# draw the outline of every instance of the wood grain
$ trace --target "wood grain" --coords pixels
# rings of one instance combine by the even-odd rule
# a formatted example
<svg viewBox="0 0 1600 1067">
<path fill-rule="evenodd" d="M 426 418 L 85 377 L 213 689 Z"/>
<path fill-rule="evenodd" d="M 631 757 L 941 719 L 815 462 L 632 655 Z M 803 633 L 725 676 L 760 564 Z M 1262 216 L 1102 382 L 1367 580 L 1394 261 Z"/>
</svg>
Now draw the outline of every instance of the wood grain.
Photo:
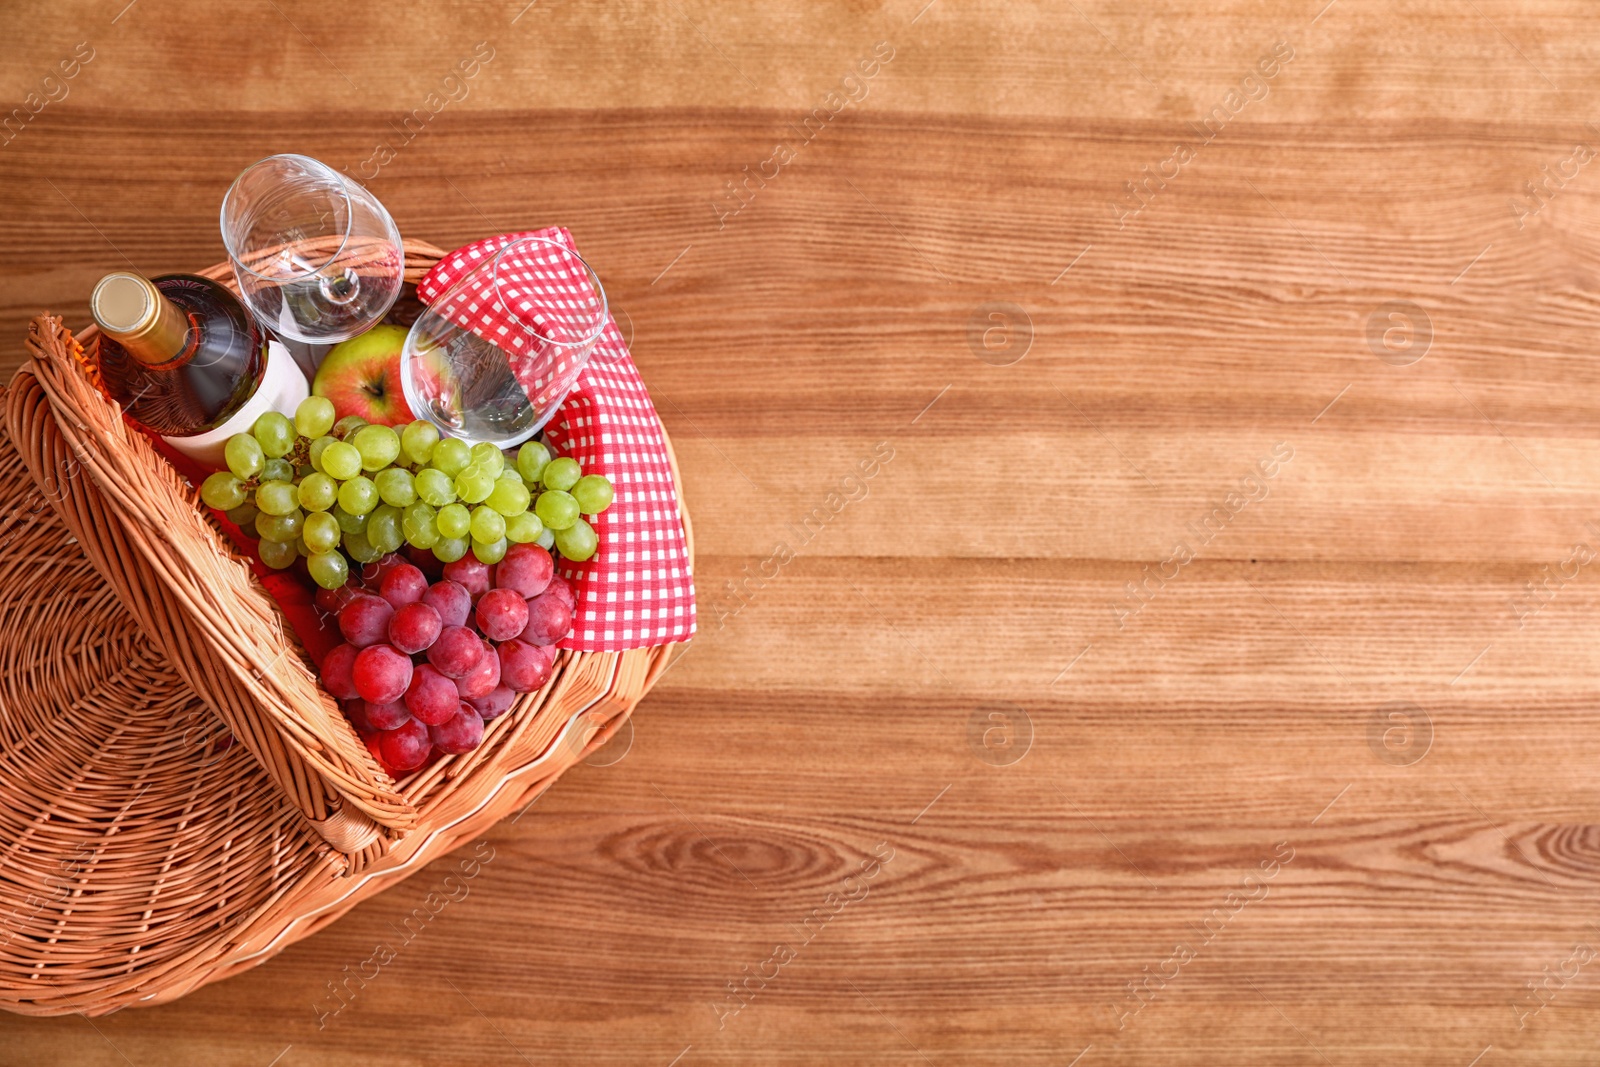
<svg viewBox="0 0 1600 1067">
<path fill-rule="evenodd" d="M 562 221 L 597 265 L 679 452 L 697 532 L 703 633 L 638 712 L 634 733 L 486 839 L 495 859 L 335 1016 L 330 992 L 455 869 L 449 857 L 257 970 L 165 1007 L 95 1021 L 0 1018 L 0 1063 L 42 1064 L 856 1063 L 1135 1064 L 1592 1064 L 1599 990 L 1600 904 L 1600 608 L 1599 172 L 1573 152 L 1600 149 L 1592 112 L 1600 22 L 1577 0 L 1375 3 L 824 3 L 806 6 L 522 0 L 376 7 L 73 2 L 11 5 L 0 98 L 18 105 L 80 40 L 97 55 L 0 153 L 0 332 L 12 337 L 43 307 L 83 320 L 89 286 L 106 269 L 183 270 L 221 259 L 214 208 L 232 175 L 262 154 L 302 150 L 353 171 L 481 40 L 495 57 L 370 183 L 406 232 L 448 246 L 489 232 Z M 895 49 L 862 96 L 806 141 L 795 129 L 882 40 Z M 1294 53 L 1208 142 L 1192 129 L 1281 42 Z M 724 191 L 782 143 L 796 154 L 735 213 Z M 978 358 L 999 304 L 1018 359 L 1005 366 Z M 1177 174 L 1110 208 L 1183 142 L 1195 150 Z M 1393 301 L 1431 341 L 1385 349 Z"/>
</svg>

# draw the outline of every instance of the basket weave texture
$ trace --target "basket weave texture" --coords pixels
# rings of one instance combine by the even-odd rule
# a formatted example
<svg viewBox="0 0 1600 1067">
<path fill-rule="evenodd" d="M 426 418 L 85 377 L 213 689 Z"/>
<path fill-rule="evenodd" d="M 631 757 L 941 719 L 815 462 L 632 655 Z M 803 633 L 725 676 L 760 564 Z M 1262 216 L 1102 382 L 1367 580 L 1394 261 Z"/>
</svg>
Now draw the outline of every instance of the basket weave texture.
<svg viewBox="0 0 1600 1067">
<path fill-rule="evenodd" d="M 29 360 L 3 392 L 6 425 L 0 431 L 0 1007 L 28 1015 L 103 1014 L 126 1006 L 160 1003 L 260 963 L 528 802 L 616 731 L 667 665 L 673 645 L 609 653 L 561 652 L 549 683 L 486 726 L 484 743 L 470 754 L 446 757 L 396 782 L 375 762 L 317 678 L 277 607 L 207 516 L 190 488 L 91 382 L 78 341 L 53 317 L 41 316 L 30 326 Z M 407 241 L 406 280 L 412 286 L 444 253 L 431 245 Z M 233 286 L 227 264 L 200 273 Z"/>
</svg>

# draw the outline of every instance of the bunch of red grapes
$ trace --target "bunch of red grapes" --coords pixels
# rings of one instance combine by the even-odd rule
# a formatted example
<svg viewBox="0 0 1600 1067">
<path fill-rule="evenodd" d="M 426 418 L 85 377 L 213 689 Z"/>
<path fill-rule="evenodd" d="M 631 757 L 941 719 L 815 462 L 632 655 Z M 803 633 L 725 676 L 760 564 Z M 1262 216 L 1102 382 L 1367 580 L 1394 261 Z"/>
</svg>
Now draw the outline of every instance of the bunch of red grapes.
<svg viewBox="0 0 1600 1067">
<path fill-rule="evenodd" d="M 491 566 L 469 555 L 443 566 L 441 579 L 431 584 L 421 568 L 394 555 L 377 565 L 367 583 L 318 592 L 317 604 L 335 615 L 344 642 L 325 656 L 321 671 L 322 684 L 337 700 L 373 755 L 392 774 L 421 768 L 433 752 L 460 754 L 474 750 L 483 740 L 485 723 L 507 712 L 519 694 L 539 690 L 550 678 L 559 640 L 572 630 L 575 601 L 570 585 L 554 573 L 552 556 L 537 544 L 512 544 L 501 561 Z"/>
</svg>

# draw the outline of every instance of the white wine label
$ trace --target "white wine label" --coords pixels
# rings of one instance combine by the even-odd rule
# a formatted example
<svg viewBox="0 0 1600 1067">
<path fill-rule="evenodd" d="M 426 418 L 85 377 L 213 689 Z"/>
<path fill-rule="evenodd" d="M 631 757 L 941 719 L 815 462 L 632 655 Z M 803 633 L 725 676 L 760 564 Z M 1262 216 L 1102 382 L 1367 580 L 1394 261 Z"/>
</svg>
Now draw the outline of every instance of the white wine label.
<svg viewBox="0 0 1600 1067">
<path fill-rule="evenodd" d="M 209 469 L 217 470 L 225 468 L 224 449 L 227 439 L 237 433 L 248 432 L 260 415 L 268 411 L 277 411 L 292 416 L 300 401 L 309 396 L 309 384 L 299 366 L 284 346 L 276 339 L 267 342 L 267 352 L 263 376 L 254 394 L 233 416 L 220 426 L 204 433 L 185 437 L 163 436 L 164 440 L 174 448 Z"/>
</svg>

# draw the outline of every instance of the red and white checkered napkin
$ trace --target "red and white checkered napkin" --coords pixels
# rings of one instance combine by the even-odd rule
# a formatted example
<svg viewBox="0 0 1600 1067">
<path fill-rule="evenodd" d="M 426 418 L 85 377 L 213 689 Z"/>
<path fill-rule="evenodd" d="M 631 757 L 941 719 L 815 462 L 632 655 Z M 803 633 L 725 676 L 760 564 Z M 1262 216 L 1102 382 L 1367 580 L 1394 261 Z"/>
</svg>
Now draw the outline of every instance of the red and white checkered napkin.
<svg viewBox="0 0 1600 1067">
<path fill-rule="evenodd" d="M 665 439 L 654 407 L 615 322 L 609 315 L 603 334 L 569 394 L 543 432 L 555 453 L 574 457 L 586 473 L 604 474 L 615 486 L 615 501 L 593 521 L 601 546 L 595 557 L 583 563 L 560 562 L 559 572 L 575 585 L 578 609 L 573 632 L 559 647 L 585 651 L 613 651 L 685 641 L 695 632 L 695 601 L 692 571 Z M 447 255 L 418 283 L 418 296 L 430 305 L 460 276 L 491 257 L 509 241 L 531 236 L 555 240 L 573 249 L 572 236 L 562 227 L 498 236 L 473 243 Z M 543 265 L 529 262 L 523 282 L 541 299 L 580 283 L 582 293 L 591 291 L 586 276 L 575 279 L 558 255 Z M 473 303 L 472 320 L 454 319 L 493 343 L 502 343 L 494 333 L 505 308 L 490 314 L 497 301 L 475 294 L 458 305 L 464 313 Z"/>
</svg>

